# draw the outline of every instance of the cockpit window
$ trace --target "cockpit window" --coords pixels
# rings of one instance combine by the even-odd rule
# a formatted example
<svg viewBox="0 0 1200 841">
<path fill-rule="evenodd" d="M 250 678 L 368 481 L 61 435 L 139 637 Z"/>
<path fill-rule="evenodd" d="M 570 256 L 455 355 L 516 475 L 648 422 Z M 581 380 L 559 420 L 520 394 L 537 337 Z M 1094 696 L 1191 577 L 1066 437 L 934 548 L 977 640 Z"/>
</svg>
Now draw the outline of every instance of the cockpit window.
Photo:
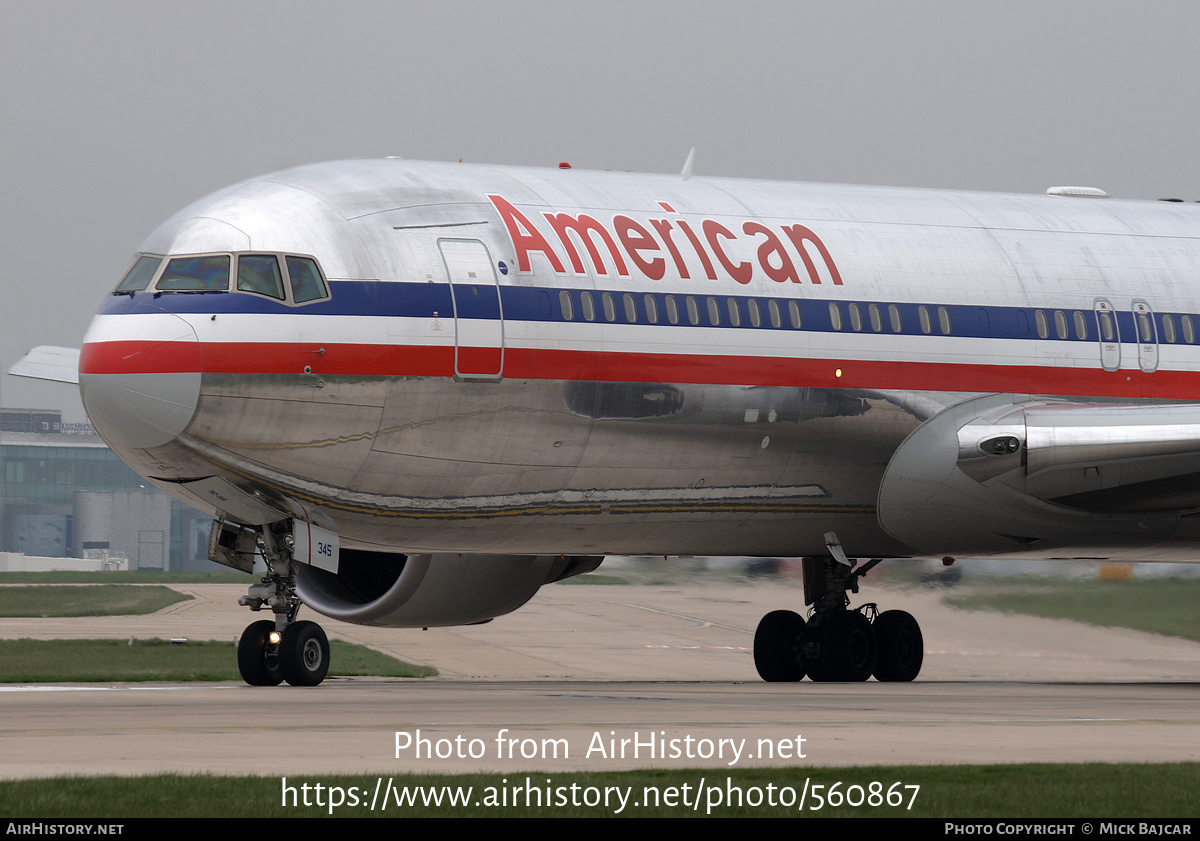
<svg viewBox="0 0 1200 841">
<path fill-rule="evenodd" d="M 285 291 L 278 259 L 275 255 L 243 254 L 238 258 L 238 269 L 237 290 L 261 294 L 280 300 L 285 300 Z"/>
<path fill-rule="evenodd" d="M 328 287 L 315 258 L 277 253 L 227 253 L 170 257 L 154 285 L 154 292 L 230 292 L 231 270 L 237 276 L 233 291 L 265 296 L 286 304 L 301 304 L 330 298 Z M 145 288 L 163 263 L 163 258 L 145 255 L 138 260 L 115 291 L 128 294 Z"/>
<path fill-rule="evenodd" d="M 303 257 L 287 256 L 286 261 L 288 269 L 294 303 L 302 303 L 322 298 L 328 297 L 328 292 L 315 260 Z"/>
<path fill-rule="evenodd" d="M 218 255 L 217 256 L 183 257 L 170 260 L 156 286 L 157 291 L 189 291 L 194 292 L 227 291 L 229 287 L 229 255 Z"/>
<path fill-rule="evenodd" d="M 146 289 L 162 261 L 161 257 L 140 256 L 129 270 L 118 286 L 114 291 L 114 294 L 125 294 L 139 292 Z"/>
</svg>

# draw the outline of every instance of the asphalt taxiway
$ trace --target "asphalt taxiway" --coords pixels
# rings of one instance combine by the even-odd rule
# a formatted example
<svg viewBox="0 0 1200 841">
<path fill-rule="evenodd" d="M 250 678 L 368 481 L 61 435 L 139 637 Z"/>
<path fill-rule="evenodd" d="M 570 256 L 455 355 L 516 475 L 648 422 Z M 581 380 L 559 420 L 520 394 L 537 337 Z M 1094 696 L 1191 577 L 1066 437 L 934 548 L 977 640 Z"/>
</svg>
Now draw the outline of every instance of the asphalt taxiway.
<svg viewBox="0 0 1200 841">
<path fill-rule="evenodd" d="M 484 770 L 500 772 L 790 765 L 929 764 L 971 762 L 1200 761 L 1200 645 L 1171 637 L 1050 620 L 954 610 L 943 605 L 938 591 L 876 587 L 868 594 L 883 607 L 907 609 L 920 619 L 926 642 L 926 666 L 913 684 L 763 684 L 756 676 L 750 652 L 754 627 L 764 612 L 803 603 L 798 583 L 778 582 L 735 585 L 726 582 L 665 586 L 550 586 L 522 610 L 486 625 L 426 631 L 366 628 L 321 619 L 327 633 L 439 668 L 435 679 L 331 678 L 317 688 L 251 687 L 236 683 L 0 686 L 0 777 L 155 772 L 296 774 Z M 0 637 L 175 637 L 232 640 L 253 617 L 237 605 L 237 585 L 174 585 L 196 598 L 147 617 L 0 620 Z"/>
</svg>

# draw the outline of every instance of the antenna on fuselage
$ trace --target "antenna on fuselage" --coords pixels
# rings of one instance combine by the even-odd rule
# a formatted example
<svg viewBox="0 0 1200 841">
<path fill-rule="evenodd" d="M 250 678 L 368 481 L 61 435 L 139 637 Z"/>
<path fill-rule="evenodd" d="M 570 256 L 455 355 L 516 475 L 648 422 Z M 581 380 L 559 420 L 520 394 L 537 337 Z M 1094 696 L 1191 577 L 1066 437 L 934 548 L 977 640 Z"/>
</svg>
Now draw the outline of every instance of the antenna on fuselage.
<svg viewBox="0 0 1200 841">
<path fill-rule="evenodd" d="M 688 180 L 692 174 L 695 151 L 694 145 L 690 150 L 681 173 L 683 180 Z"/>
</svg>

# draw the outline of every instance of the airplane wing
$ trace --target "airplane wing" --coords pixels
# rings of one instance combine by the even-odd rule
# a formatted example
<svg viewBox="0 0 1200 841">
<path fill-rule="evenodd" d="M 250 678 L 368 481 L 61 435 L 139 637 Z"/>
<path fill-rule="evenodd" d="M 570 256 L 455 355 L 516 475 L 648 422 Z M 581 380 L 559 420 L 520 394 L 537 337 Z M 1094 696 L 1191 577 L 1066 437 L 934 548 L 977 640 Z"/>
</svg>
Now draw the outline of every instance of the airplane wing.
<svg viewBox="0 0 1200 841">
<path fill-rule="evenodd" d="M 49 346 L 38 346 L 27 352 L 24 358 L 10 368 L 7 373 L 17 376 L 75 384 L 78 385 L 78 370 L 80 349 Z"/>
</svg>

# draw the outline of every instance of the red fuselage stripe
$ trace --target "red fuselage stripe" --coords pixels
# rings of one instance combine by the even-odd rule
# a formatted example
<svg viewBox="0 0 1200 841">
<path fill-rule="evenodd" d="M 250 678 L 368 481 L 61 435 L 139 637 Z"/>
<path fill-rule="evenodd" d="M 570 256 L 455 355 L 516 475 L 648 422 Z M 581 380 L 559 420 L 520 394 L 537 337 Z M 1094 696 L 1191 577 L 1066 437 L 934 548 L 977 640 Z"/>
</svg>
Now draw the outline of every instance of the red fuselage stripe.
<svg viewBox="0 0 1200 841">
<path fill-rule="evenodd" d="M 505 348 L 503 370 L 505 378 L 588 381 L 649 382 L 839 388 L 874 388 L 968 392 L 1025 392 L 1104 397 L 1152 397 L 1162 399 L 1195 399 L 1200 392 L 1200 373 L 1163 370 L 1150 373 L 1127 369 L 1109 372 L 1096 368 L 1048 367 L 1029 365 L 827 359 Z M 314 353 L 310 343 L 207 343 L 200 346 L 203 374 L 303 374 L 307 365 L 313 374 L 332 376 L 453 376 L 454 347 L 340 344 L 323 343 L 324 353 Z M 82 374 L 177 373 L 196 371 L 197 345 L 187 342 L 117 341 L 85 344 L 78 367 Z"/>
</svg>

